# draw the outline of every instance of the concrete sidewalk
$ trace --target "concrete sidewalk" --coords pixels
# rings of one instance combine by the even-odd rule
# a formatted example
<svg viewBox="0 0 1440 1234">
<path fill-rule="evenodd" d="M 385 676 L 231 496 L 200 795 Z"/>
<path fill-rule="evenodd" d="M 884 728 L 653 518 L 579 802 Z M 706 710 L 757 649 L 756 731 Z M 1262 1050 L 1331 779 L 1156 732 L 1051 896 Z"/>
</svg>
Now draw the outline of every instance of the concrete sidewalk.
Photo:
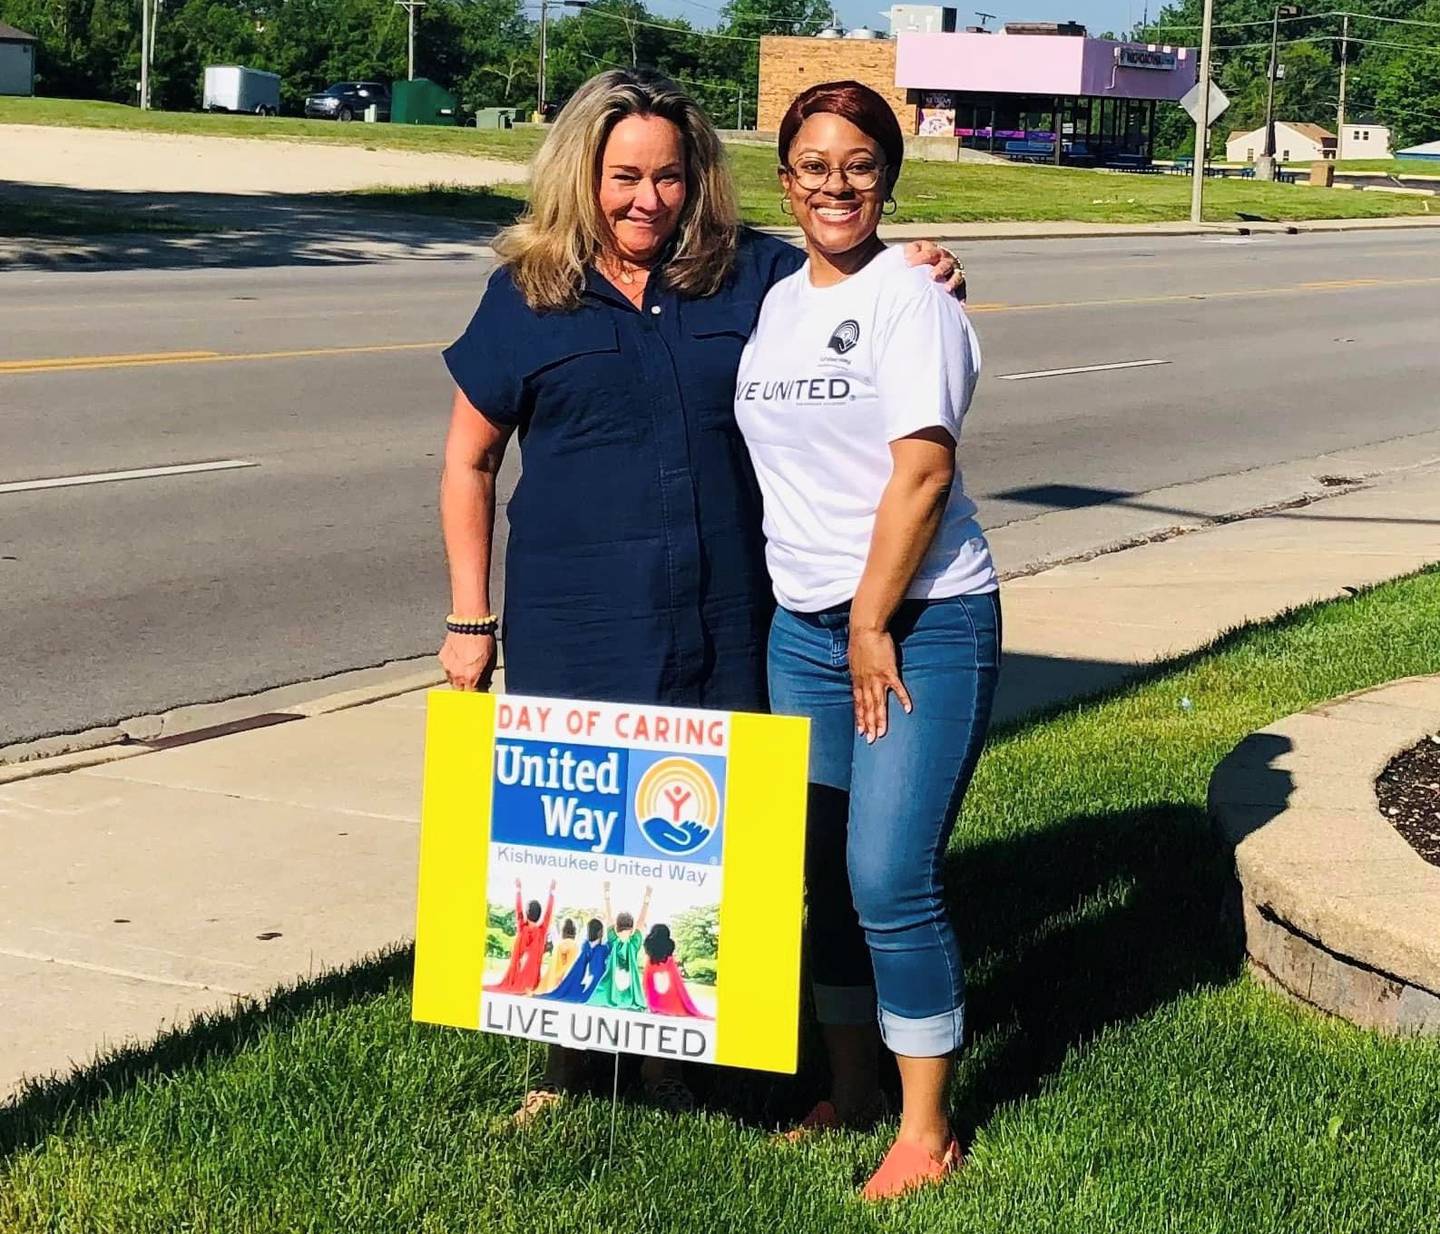
<svg viewBox="0 0 1440 1234">
<path fill-rule="evenodd" d="M 150 1037 L 200 1011 L 263 996 L 276 985 L 348 963 L 412 933 L 425 693 L 414 691 L 372 703 L 344 695 L 259 728 L 147 753 L 128 746 L 0 770 L 0 984 L 7 996 L 0 1028 L 0 1098 L 25 1077 L 65 1071 L 107 1047 Z M 1201 530 L 1010 581 L 1005 588 L 1007 664 L 1002 691 L 1001 719 L 1117 683 L 1148 663 L 1194 649 L 1229 627 L 1409 572 L 1440 558 L 1440 465 L 1427 465 L 1310 506 Z"/>
</svg>

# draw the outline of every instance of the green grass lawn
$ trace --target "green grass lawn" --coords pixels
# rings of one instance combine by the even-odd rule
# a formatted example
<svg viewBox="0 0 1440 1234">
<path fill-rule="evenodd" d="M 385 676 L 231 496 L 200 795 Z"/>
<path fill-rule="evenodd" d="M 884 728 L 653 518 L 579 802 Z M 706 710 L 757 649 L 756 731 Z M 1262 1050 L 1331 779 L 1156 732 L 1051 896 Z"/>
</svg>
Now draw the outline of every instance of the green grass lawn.
<svg viewBox="0 0 1440 1234">
<path fill-rule="evenodd" d="M 509 1040 L 410 1024 L 403 951 L 112 1060 L 74 1081 L 34 1092 L 0 1116 L 0 1230 L 14 1231 L 546 1232 L 761 1231 L 772 1234 L 923 1230 L 964 1234 L 1299 1234 L 1415 1234 L 1440 1228 L 1440 1042 L 1386 1039 L 1292 1006 L 1247 979 L 1221 912 L 1228 870 L 1203 813 L 1207 780 L 1216 761 L 1253 728 L 1335 695 L 1407 674 L 1440 672 L 1440 570 L 1237 633 L 1119 694 L 1010 728 L 992 737 L 957 832 L 947 875 L 969 965 L 972 1042 L 958 1073 L 954 1117 L 970 1147 L 969 1168 L 939 1191 L 878 1211 L 859 1206 L 852 1190 L 883 1151 L 889 1130 L 835 1136 L 800 1150 L 774 1146 L 766 1127 L 813 1095 L 816 1083 L 700 1071 L 707 1112 L 678 1119 L 622 1104 L 615 1161 L 607 1165 L 608 1102 L 583 1097 L 524 1136 L 498 1129 L 523 1092 L 526 1047 Z"/>
<path fill-rule="evenodd" d="M 950 223 L 1006 221 L 1165 222 L 1189 219 L 1190 181 L 1182 177 L 1132 175 L 1040 166 L 937 163 L 907 162 L 896 192 L 898 207 L 893 222 Z M 1277 221 L 1325 218 L 1368 217 L 1434 213 L 1440 218 L 1440 201 L 1251 181 L 1215 179 L 1206 184 L 1206 219 L 1231 222 L 1245 216 Z M 342 195 L 357 205 L 495 222 L 507 222 L 524 208 L 526 185 L 517 183 L 477 190 L 443 185 Z M 774 153 L 762 147 L 731 145 L 728 150 L 738 183 L 745 221 L 758 225 L 786 225 L 794 220 L 780 212 Z"/>
<path fill-rule="evenodd" d="M 25 124 L 112 129 L 192 135 L 291 140 L 400 150 L 478 156 L 524 162 L 537 150 L 544 133 L 530 129 L 492 131 L 469 128 L 372 124 L 242 115 L 147 111 L 121 104 L 66 99 L 0 97 L 0 124 Z"/>
<path fill-rule="evenodd" d="M 1430 177 L 1440 179 L 1440 159 L 1383 159 L 1379 160 L 1346 160 L 1335 163 L 1337 171 L 1370 172 L 1379 172 L 1387 175 Z"/>
</svg>

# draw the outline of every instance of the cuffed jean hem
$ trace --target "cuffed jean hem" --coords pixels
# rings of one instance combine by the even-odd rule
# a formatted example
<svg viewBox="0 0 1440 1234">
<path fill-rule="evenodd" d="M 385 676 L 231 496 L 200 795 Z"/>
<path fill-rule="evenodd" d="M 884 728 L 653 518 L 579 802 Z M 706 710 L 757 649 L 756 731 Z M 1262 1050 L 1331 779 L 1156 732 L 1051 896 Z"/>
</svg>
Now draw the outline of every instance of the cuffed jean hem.
<svg viewBox="0 0 1440 1234">
<path fill-rule="evenodd" d="M 883 1009 L 879 1011 L 880 1032 L 886 1047 L 897 1055 L 920 1058 L 941 1057 L 958 1051 L 964 1043 L 964 1010 L 963 1005 L 953 1011 L 919 1019 L 902 1017 Z"/>
<path fill-rule="evenodd" d="M 877 1011 L 876 992 L 873 986 L 832 986 L 815 983 L 812 987 L 817 1020 L 820 1024 L 843 1026 L 871 1024 L 875 1022 Z"/>
</svg>

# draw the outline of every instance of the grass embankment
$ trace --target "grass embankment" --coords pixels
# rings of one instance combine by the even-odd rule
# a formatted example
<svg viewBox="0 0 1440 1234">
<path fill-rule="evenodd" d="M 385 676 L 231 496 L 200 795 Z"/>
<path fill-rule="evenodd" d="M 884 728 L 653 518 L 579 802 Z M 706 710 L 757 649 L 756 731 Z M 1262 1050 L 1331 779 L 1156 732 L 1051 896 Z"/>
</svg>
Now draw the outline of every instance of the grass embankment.
<svg viewBox="0 0 1440 1234">
<path fill-rule="evenodd" d="M 1027 165 L 963 164 L 907 161 L 896 194 L 899 209 L 889 221 L 946 224 L 995 221 L 1130 223 L 1182 221 L 1190 215 L 1190 180 L 1174 175 L 1135 175 Z M 1329 218 L 1379 217 L 1440 212 L 1440 201 L 1240 180 L 1211 179 L 1206 186 L 1206 220 L 1235 221 L 1244 217 L 1277 221 Z M 524 208 L 526 186 L 516 183 L 477 189 L 438 185 L 412 189 L 390 189 L 346 196 L 357 205 L 495 222 L 509 221 Z M 746 221 L 758 225 L 792 225 L 794 220 L 780 211 L 774 152 L 760 147 L 733 144 L 728 147 Z"/>
<path fill-rule="evenodd" d="M 120 104 L 79 100 L 0 97 L 0 124 L 29 124 L 204 136 L 292 140 L 416 152 L 466 155 L 524 162 L 537 150 L 544 133 L 526 129 L 495 131 L 469 128 L 376 124 L 240 115 L 146 111 Z"/>
<path fill-rule="evenodd" d="M 0 1115 L 0 1227 L 8 1231 L 480 1231 L 762 1231 L 784 1234 L 903 1230 L 1036 1234 L 1395 1232 L 1440 1229 L 1440 1041 L 1390 1040 L 1293 1007 L 1241 975 L 1240 957 L 1219 920 L 1227 873 L 1203 811 L 1208 777 L 1217 760 L 1250 730 L 1328 697 L 1407 674 L 1440 672 L 1440 572 L 1430 572 L 1238 634 L 1128 691 L 996 734 L 982 762 L 954 843 L 948 879 L 969 965 L 972 1044 L 958 1073 L 955 1116 L 971 1146 L 969 1168 L 941 1190 L 877 1213 L 851 1199 L 856 1181 L 881 1155 L 889 1132 L 837 1135 L 800 1150 L 775 1147 L 764 1126 L 785 1108 L 801 1108 L 814 1086 L 704 1071 L 711 1111 L 680 1119 L 622 1106 L 615 1164 L 607 1168 L 608 1102 L 582 1098 L 522 1137 L 495 1130 L 522 1092 L 526 1048 L 505 1040 L 410 1024 L 402 954 L 126 1056 Z"/>
<path fill-rule="evenodd" d="M 0 195 L 0 238 L 45 238 L 88 237 L 142 233 L 188 234 L 203 230 L 212 230 L 181 219 L 150 214 L 143 211 L 105 207 L 59 206 L 10 200 Z"/>
<path fill-rule="evenodd" d="M 1440 180 L 1440 159 L 1380 159 L 1378 160 L 1346 160 L 1335 163 L 1337 172 L 1369 172 L 1404 177 L 1422 177 Z"/>
</svg>

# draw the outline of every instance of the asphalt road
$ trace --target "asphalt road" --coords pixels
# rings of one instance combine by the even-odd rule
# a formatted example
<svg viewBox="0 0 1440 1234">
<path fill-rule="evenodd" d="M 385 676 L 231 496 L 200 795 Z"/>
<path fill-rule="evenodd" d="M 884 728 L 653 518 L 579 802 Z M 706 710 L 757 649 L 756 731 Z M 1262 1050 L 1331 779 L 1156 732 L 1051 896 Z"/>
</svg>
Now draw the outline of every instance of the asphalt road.
<svg viewBox="0 0 1440 1234">
<path fill-rule="evenodd" d="M 471 260 L 256 269 L 0 274 L 0 746 L 433 651 L 448 599 L 436 523 L 435 492 L 450 386 L 436 351 L 462 328 L 483 286 L 487 263 Z M 1096 499 L 1092 489 L 1136 493 L 1440 428 L 1440 232 L 1355 233 L 1347 235 L 982 243 L 965 252 L 987 371 L 961 446 L 966 481 L 991 528 Z M 256 464 L 242 468 L 9 492 L 14 483 L 217 460 Z M 1022 373 L 1161 360 L 1159 364 L 1011 380 Z"/>
</svg>

